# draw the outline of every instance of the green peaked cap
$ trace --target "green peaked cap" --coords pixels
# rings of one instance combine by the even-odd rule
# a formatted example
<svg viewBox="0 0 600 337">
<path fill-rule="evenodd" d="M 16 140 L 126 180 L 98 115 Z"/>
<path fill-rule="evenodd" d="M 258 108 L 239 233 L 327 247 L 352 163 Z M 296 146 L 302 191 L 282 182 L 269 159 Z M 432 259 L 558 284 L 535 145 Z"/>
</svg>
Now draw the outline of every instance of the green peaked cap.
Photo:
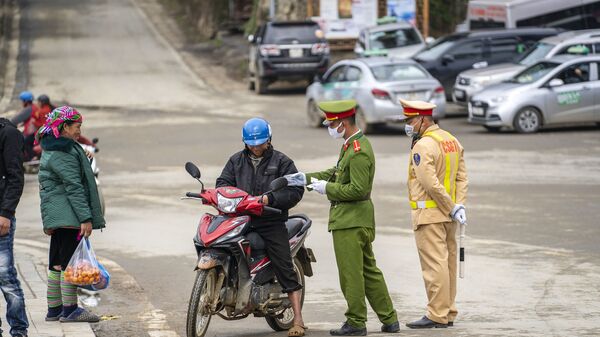
<svg viewBox="0 0 600 337">
<path fill-rule="evenodd" d="M 333 114 L 345 112 L 352 109 L 356 107 L 357 103 L 353 98 L 349 100 L 326 101 L 318 103 L 318 108 L 324 112 Z"/>
</svg>

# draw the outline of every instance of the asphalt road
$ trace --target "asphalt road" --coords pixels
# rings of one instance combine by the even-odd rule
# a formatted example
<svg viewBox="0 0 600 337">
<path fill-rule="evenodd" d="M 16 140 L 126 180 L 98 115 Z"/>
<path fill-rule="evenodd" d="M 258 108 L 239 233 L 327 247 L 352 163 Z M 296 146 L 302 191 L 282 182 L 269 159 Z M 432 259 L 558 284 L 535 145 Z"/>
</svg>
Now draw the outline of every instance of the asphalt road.
<svg viewBox="0 0 600 337">
<path fill-rule="evenodd" d="M 312 171 L 334 166 L 340 143 L 328 137 L 326 130 L 305 127 L 305 105 L 302 89 L 277 89 L 267 96 L 257 96 L 225 78 L 215 78 L 215 69 L 207 69 L 201 58 L 190 61 L 188 55 L 173 48 L 152 24 L 157 13 L 144 14 L 133 1 L 31 0 L 22 1 L 22 45 L 28 56 L 20 67 L 27 70 L 27 82 L 36 95 L 44 92 L 60 103 L 66 102 L 81 109 L 85 119 L 83 134 L 100 138 L 98 159 L 107 206 L 108 229 L 92 236 L 97 253 L 120 264 L 112 289 L 105 291 L 98 312 L 120 316 L 117 320 L 102 322 L 95 328 L 99 336 L 185 336 L 185 313 L 193 280 L 194 250 L 191 242 L 200 215 L 210 209 L 178 197 L 200 188 L 182 167 L 187 160 L 200 165 L 205 183 L 210 187 L 231 154 L 241 149 L 240 127 L 247 118 L 260 115 L 272 122 L 274 146 L 294 159 L 299 170 Z M 461 313 L 454 328 L 431 332 L 441 336 L 600 336 L 600 220 L 600 131 L 595 125 L 545 130 L 537 134 L 489 133 L 482 128 L 467 124 L 463 116 L 441 120 L 441 125 L 459 138 L 465 148 L 470 183 L 468 205 L 469 228 L 467 278 L 459 282 L 458 306 Z M 422 316 L 426 302 L 406 200 L 406 169 L 410 140 L 395 126 L 369 136 L 376 153 L 377 171 L 373 196 L 376 207 L 377 226 L 376 255 L 387 281 L 402 323 Z M 308 214 L 315 223 L 308 244 L 316 253 L 315 277 L 308 279 L 305 315 L 311 336 L 326 336 L 328 330 L 343 321 L 344 302 L 340 292 L 330 236 L 326 229 L 328 204 L 322 196 L 309 193 L 294 211 Z M 36 176 L 27 176 L 26 188 L 18 213 L 19 229 L 17 237 L 47 242 L 41 231 Z M 252 318 L 228 323 L 218 318 L 212 321 L 208 336 L 285 336 L 273 333 L 262 319 Z M 370 311 L 369 331 L 379 331 L 379 325 Z M 405 335 L 418 336 L 424 333 L 404 330 Z"/>
</svg>

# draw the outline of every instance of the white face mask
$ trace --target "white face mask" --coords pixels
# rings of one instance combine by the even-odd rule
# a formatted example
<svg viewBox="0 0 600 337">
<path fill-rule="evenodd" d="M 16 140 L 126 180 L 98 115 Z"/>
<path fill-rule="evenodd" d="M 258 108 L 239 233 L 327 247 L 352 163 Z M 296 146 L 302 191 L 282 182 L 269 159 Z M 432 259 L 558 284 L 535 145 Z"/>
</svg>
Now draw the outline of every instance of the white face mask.
<svg viewBox="0 0 600 337">
<path fill-rule="evenodd" d="M 405 132 L 408 137 L 412 137 L 414 133 L 414 127 L 412 125 L 406 124 L 405 125 Z"/>
<path fill-rule="evenodd" d="M 344 137 L 345 129 L 341 129 L 343 130 L 340 132 L 337 131 L 337 128 L 334 128 L 328 127 L 328 131 L 330 136 L 334 139 L 340 139 Z"/>
</svg>

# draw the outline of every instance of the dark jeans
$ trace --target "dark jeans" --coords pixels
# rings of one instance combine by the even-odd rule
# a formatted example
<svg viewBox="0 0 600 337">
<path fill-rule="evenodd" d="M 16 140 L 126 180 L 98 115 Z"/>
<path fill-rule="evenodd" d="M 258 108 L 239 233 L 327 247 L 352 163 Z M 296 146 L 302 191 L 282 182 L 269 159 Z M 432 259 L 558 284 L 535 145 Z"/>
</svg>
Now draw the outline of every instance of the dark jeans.
<svg viewBox="0 0 600 337">
<path fill-rule="evenodd" d="M 256 232 L 264 240 L 267 254 L 273 266 L 275 274 L 281 286 L 284 293 L 290 293 L 302 289 L 302 285 L 299 284 L 297 276 L 294 270 L 289 243 L 287 229 L 283 223 L 262 225 L 250 228 L 252 232 Z"/>
<path fill-rule="evenodd" d="M 34 148 L 35 137 L 35 133 L 24 137 L 24 162 L 31 161 L 35 155 L 33 148 Z"/>
<path fill-rule="evenodd" d="M 3 294 L 7 304 L 6 318 L 11 328 L 10 332 L 13 336 L 19 334 L 26 335 L 29 325 L 25 308 L 24 295 L 17 276 L 17 272 L 14 263 L 13 246 L 15 229 L 16 225 L 16 221 L 13 217 L 11 224 L 11 228 L 9 234 L 0 238 L 0 289 Z"/>
</svg>

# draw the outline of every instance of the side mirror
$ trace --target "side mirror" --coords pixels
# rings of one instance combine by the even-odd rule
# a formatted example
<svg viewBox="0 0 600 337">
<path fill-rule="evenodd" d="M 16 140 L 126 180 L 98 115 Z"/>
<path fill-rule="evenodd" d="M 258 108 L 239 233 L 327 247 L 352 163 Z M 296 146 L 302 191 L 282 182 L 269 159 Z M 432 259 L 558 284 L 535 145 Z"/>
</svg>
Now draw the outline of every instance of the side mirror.
<svg viewBox="0 0 600 337">
<path fill-rule="evenodd" d="M 185 168 L 188 173 L 194 178 L 196 179 L 200 179 L 201 175 L 199 168 L 194 164 L 190 162 L 188 162 L 185 164 Z"/>
<path fill-rule="evenodd" d="M 288 183 L 287 179 L 285 177 L 281 177 L 272 181 L 269 187 L 271 191 L 277 191 L 287 187 Z"/>
<path fill-rule="evenodd" d="M 446 54 L 442 56 L 442 63 L 445 65 L 451 63 L 455 61 L 455 59 L 452 55 L 448 54 Z"/>
<path fill-rule="evenodd" d="M 428 45 L 433 44 L 435 42 L 435 38 L 429 36 L 429 38 L 428 36 L 425 40 L 425 43 Z"/>
<path fill-rule="evenodd" d="M 365 51 L 363 47 L 359 46 L 361 45 L 357 43 L 354 49 L 354 51 L 357 55 L 361 56 L 363 55 Z"/>
<path fill-rule="evenodd" d="M 313 83 L 321 83 L 322 81 L 322 75 L 318 74 L 314 74 L 316 75 L 313 78 Z"/>
<path fill-rule="evenodd" d="M 253 43 L 255 40 L 255 36 L 253 34 L 249 34 L 247 38 L 249 43 Z"/>
<path fill-rule="evenodd" d="M 564 81 L 560 79 L 554 78 L 556 79 L 552 79 L 548 84 L 548 86 L 552 88 L 554 87 L 558 87 L 564 85 Z"/>
</svg>

